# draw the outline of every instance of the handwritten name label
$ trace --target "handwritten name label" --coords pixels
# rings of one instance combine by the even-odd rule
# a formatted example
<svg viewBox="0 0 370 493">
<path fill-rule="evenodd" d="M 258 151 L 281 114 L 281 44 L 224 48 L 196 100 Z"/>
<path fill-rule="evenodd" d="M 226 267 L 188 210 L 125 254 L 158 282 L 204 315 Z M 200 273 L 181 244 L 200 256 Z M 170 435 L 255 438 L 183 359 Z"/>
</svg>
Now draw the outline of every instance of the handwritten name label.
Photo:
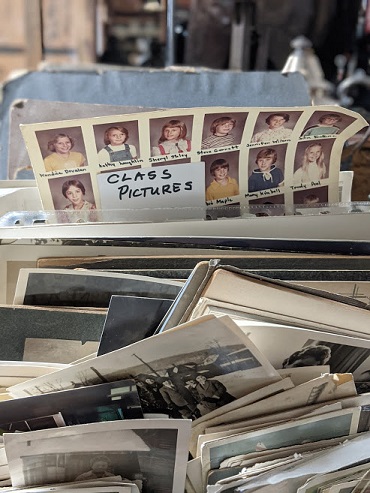
<svg viewBox="0 0 370 493">
<path fill-rule="evenodd" d="M 281 193 L 281 190 L 278 186 L 277 188 L 273 188 L 264 190 L 257 191 L 252 193 L 253 192 L 246 193 L 245 196 L 247 198 L 255 197 L 257 198 L 267 196 L 274 195 L 278 193 Z"/>
<path fill-rule="evenodd" d="M 336 136 L 334 133 L 332 134 L 327 134 L 313 135 L 301 136 L 300 139 L 309 140 L 313 140 L 327 138 L 332 138 Z"/>
<path fill-rule="evenodd" d="M 241 147 L 238 145 L 232 145 L 222 148 L 216 148 L 208 149 L 197 151 L 197 154 L 200 155 L 214 154 L 215 153 L 224 152 L 233 150 L 237 150 Z"/>
<path fill-rule="evenodd" d="M 111 162 L 107 162 L 103 164 L 99 164 L 99 168 L 113 168 L 125 166 L 130 166 L 143 163 L 145 161 L 142 159 L 131 159 L 133 160 L 115 162 L 109 163 Z"/>
<path fill-rule="evenodd" d="M 206 205 L 208 206 L 223 205 L 234 203 L 236 203 L 235 200 L 234 198 L 234 200 L 228 197 L 226 197 L 224 198 L 217 199 L 210 201 L 206 201 Z"/>
<path fill-rule="evenodd" d="M 290 139 L 273 139 L 273 140 L 266 142 L 253 142 L 246 144 L 246 148 L 253 147 L 264 145 L 270 145 L 281 144 L 290 142 Z"/>
<path fill-rule="evenodd" d="M 319 180 L 317 181 L 312 181 L 309 183 L 303 183 L 298 185 L 294 185 L 290 186 L 290 189 L 293 190 L 298 190 L 305 189 L 318 186 L 321 186 L 321 181 Z"/>
<path fill-rule="evenodd" d="M 80 167 L 76 168 L 73 168 L 61 170 L 57 170 L 45 173 L 39 173 L 40 178 L 41 177 L 49 177 L 60 176 L 64 176 L 67 174 L 75 174 L 86 171 L 86 167 Z"/>
<path fill-rule="evenodd" d="M 176 154 L 166 155 L 155 157 L 150 157 L 149 160 L 150 163 L 159 162 L 164 162 L 172 160 L 176 160 L 182 158 L 180 159 L 185 159 L 189 157 L 190 156 L 186 153 L 180 153 Z"/>
<path fill-rule="evenodd" d="M 65 173 L 61 171 L 51 171 L 53 172 L 44 173 L 40 173 L 39 176 L 42 177 L 46 177 L 61 176 L 65 175 Z"/>
<path fill-rule="evenodd" d="M 206 154 L 215 154 L 220 152 L 235 151 L 239 149 L 241 147 L 237 145 L 233 145 L 235 146 L 219 147 L 215 147 L 211 149 L 204 149 L 200 151 L 196 151 L 199 156 L 203 156 Z"/>
</svg>

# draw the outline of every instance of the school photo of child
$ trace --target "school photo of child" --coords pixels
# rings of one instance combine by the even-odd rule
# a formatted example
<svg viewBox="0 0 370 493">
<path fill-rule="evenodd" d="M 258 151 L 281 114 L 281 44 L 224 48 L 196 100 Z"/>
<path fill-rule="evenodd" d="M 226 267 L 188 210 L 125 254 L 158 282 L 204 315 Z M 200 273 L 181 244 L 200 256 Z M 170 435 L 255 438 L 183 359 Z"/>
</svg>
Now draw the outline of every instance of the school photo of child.
<svg viewBox="0 0 370 493">
<path fill-rule="evenodd" d="M 205 182 L 206 188 L 205 195 L 206 201 L 210 201 L 230 197 L 234 197 L 239 195 L 238 165 L 238 160 L 239 152 L 232 152 L 228 153 L 223 153 L 211 156 L 204 157 L 205 165 Z"/>
<path fill-rule="evenodd" d="M 70 127 L 66 128 L 61 128 L 37 131 L 36 136 L 44 163 L 46 172 L 83 167 L 87 166 L 86 152 L 81 127 Z"/>
<path fill-rule="evenodd" d="M 138 125 L 138 121 L 132 121 L 130 122 L 115 122 L 107 124 L 102 124 L 93 126 L 99 164 L 102 165 L 110 163 L 120 163 L 130 161 L 139 157 L 138 148 L 139 150 Z"/>
<path fill-rule="evenodd" d="M 331 149 L 335 140 L 331 139 L 325 139 L 327 140 L 315 141 L 309 144 L 305 141 L 299 142 L 297 146 L 294 163 L 295 162 L 293 178 L 293 184 L 296 185 L 305 184 L 319 181 L 329 177 L 329 166 Z"/>
<path fill-rule="evenodd" d="M 193 115 L 187 115 L 170 118 L 158 118 L 150 120 L 150 130 L 151 156 L 159 156 L 183 154 L 191 151 L 192 145 L 191 141 L 193 120 Z"/>
<path fill-rule="evenodd" d="M 241 141 L 242 136 L 246 119 L 248 114 L 246 113 L 229 113 L 227 114 L 224 113 L 220 114 L 206 114 L 204 118 L 202 137 L 201 149 L 205 149 L 226 147 L 232 145 L 239 145 Z"/>
<path fill-rule="evenodd" d="M 314 137 L 318 138 L 328 136 L 328 137 L 336 135 L 340 133 L 354 121 L 353 117 L 346 115 L 341 115 L 331 112 L 330 113 L 323 111 L 316 111 L 310 118 L 301 134 L 301 138 L 310 137 Z"/>
<path fill-rule="evenodd" d="M 61 222 L 74 222 L 78 223 L 83 222 L 97 221 L 96 209 L 96 205 L 92 187 L 90 174 L 86 173 L 71 175 L 63 177 L 54 178 L 49 180 L 49 185 L 55 210 L 60 211 L 67 211 L 64 215 L 60 214 Z"/>
<path fill-rule="evenodd" d="M 279 140 L 290 139 L 294 127 L 302 113 L 298 111 L 292 111 L 290 112 L 261 112 L 258 117 L 256 123 L 251 141 L 253 143 L 261 143 L 266 144 L 271 143 L 275 140 Z"/>
<path fill-rule="evenodd" d="M 284 182 L 284 168 L 286 149 L 287 145 L 280 145 L 280 146 L 251 149 L 249 156 L 249 167 L 248 192 L 254 192 L 283 186 Z"/>
</svg>

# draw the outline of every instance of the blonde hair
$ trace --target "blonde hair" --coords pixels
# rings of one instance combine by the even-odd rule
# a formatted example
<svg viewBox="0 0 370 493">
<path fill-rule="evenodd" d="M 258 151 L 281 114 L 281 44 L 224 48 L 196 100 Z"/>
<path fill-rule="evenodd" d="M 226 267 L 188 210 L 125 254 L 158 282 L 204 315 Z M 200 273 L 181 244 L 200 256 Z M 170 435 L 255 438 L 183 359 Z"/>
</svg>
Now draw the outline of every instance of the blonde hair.
<svg viewBox="0 0 370 493">
<path fill-rule="evenodd" d="M 320 147 L 320 154 L 317 160 L 316 159 L 316 164 L 319 169 L 319 179 L 325 178 L 327 170 L 324 160 L 325 158 L 321 143 L 312 143 L 305 149 L 302 161 L 302 167 L 301 165 L 303 175 L 305 180 L 309 182 L 308 169 L 310 162 L 308 158 L 308 154 L 310 150 L 314 147 Z"/>
</svg>

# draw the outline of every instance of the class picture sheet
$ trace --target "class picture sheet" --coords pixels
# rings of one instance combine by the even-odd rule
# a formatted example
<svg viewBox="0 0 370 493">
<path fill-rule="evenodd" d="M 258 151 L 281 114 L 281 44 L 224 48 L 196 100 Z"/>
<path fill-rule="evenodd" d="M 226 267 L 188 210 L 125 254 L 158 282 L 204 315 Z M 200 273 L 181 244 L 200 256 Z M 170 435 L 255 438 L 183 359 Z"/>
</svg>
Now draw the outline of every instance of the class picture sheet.
<svg viewBox="0 0 370 493">
<path fill-rule="evenodd" d="M 66 211 L 67 221 L 76 222 L 73 215 L 78 213 L 78 222 L 98 220 L 97 211 L 120 210 L 141 210 L 150 212 L 156 209 L 191 210 L 220 210 L 221 217 L 229 207 L 272 204 L 278 205 L 334 203 L 339 201 L 339 175 L 342 150 L 346 140 L 368 125 L 365 119 L 355 112 L 336 106 L 311 106 L 307 107 L 271 108 L 217 107 L 158 110 L 149 112 L 20 125 L 33 168 L 44 209 Z"/>
</svg>

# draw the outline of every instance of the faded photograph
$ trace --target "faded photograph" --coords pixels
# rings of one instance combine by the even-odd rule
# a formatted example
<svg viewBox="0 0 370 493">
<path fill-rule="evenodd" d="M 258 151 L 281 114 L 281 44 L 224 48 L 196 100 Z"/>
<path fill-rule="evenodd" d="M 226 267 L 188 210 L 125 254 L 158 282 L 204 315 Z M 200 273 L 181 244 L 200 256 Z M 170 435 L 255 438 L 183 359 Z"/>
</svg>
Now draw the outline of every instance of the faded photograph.
<svg viewBox="0 0 370 493">
<path fill-rule="evenodd" d="M 59 219 L 63 222 L 79 223 L 86 222 L 96 222 L 98 219 L 94 195 L 90 174 L 86 173 L 67 177 L 55 178 L 49 180 L 49 185 L 54 204 L 55 209 L 59 211 L 65 211 L 65 214 L 59 214 Z"/>
<path fill-rule="evenodd" d="M 286 149 L 286 145 L 280 145 L 280 146 L 251 149 L 249 156 L 249 166 L 248 193 L 280 187 L 284 185 L 284 170 Z"/>
<path fill-rule="evenodd" d="M 235 152 L 221 153 L 216 155 L 204 156 L 201 158 L 205 163 L 205 186 L 206 184 L 205 197 L 206 201 L 218 200 L 236 196 L 240 194 L 239 185 L 239 151 L 233 151 Z"/>
<path fill-rule="evenodd" d="M 170 119 L 166 118 L 150 119 L 150 126 L 151 144 L 152 148 L 151 153 L 152 156 L 160 156 L 186 153 L 191 151 L 191 141 L 193 116 L 178 116 L 180 117 Z"/>
<path fill-rule="evenodd" d="M 9 434 L 7 441 L 12 450 L 8 457 L 12 483 L 18 486 L 39 485 L 97 480 L 121 475 L 122 481 L 135 483 L 141 493 L 172 493 L 180 490 L 179 485 L 184 485 L 187 456 L 186 443 L 190 429 L 190 421 L 156 419 L 158 420 L 136 420 L 129 422 L 119 421 L 82 425 L 72 428 L 39 431 L 37 434 L 29 432 L 25 441 L 25 434 Z M 20 466 L 13 468 L 14 462 Z"/>
<path fill-rule="evenodd" d="M 234 145 L 240 144 L 246 120 L 248 113 L 229 113 L 227 114 L 224 113 L 220 114 L 206 114 L 204 117 L 203 131 L 201 149 L 219 148 Z"/>
<path fill-rule="evenodd" d="M 125 162 L 139 157 L 139 152 L 138 121 L 131 121 L 127 122 L 119 122 L 103 125 L 93 125 L 99 164 L 104 165 L 104 164 Z"/>
<path fill-rule="evenodd" d="M 47 172 L 82 167 L 87 165 L 86 156 L 86 152 L 81 127 L 67 128 L 36 132 L 36 135 L 44 161 L 45 171 Z"/>
<path fill-rule="evenodd" d="M 293 112 L 261 112 L 258 117 L 256 123 L 253 136 L 251 140 L 252 143 L 260 143 L 267 144 L 277 140 L 281 140 L 290 139 L 294 127 L 302 112 Z"/>
<path fill-rule="evenodd" d="M 282 368 L 289 368 L 311 366 L 329 365 L 331 373 L 352 373 L 353 375 L 357 390 L 360 393 L 368 392 L 370 388 L 370 348 L 353 346 L 320 340 L 308 340 L 302 347 L 288 356 L 282 363 Z"/>
<path fill-rule="evenodd" d="M 317 138 L 337 135 L 355 120 L 351 116 L 333 112 L 315 111 L 308 121 L 300 137 L 313 137 Z"/>
<path fill-rule="evenodd" d="M 5 424 L 0 424 L 0 428 L 5 432 L 29 431 L 41 429 L 45 429 L 82 424 L 131 419 L 137 419 L 144 418 L 135 382 L 131 380 L 122 380 L 117 382 L 105 383 L 93 387 L 81 386 L 71 390 L 38 396 L 28 397 L 26 401 L 21 399 L 17 402 L 6 402 L 2 407 L 1 419 Z"/>
</svg>

